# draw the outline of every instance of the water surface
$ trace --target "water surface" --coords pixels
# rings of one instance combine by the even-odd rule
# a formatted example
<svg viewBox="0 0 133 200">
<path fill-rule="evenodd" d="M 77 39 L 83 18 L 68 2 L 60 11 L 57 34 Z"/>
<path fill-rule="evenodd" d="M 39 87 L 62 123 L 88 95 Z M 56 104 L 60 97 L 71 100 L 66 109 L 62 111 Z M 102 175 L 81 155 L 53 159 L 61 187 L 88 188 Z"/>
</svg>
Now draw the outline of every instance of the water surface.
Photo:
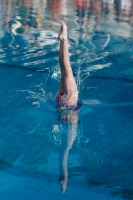
<svg viewBox="0 0 133 200">
<path fill-rule="evenodd" d="M 133 5 L 132 1 L 82 0 L 77 1 L 53 0 L 22 0 L 18 1 L 14 0 L 0 0 L 0 88 L 0 171 L 1 176 L 0 187 L 0 196 L 2 200 L 19 199 L 44 199 L 65 199 L 133 199 L 133 182 L 132 169 L 133 161 L 132 154 L 133 150 L 132 145 L 133 139 L 132 135 L 133 129 L 133 70 L 132 66 L 133 62 L 133 45 L 132 32 L 133 15 L 132 11 Z M 54 101 L 58 91 L 60 75 L 58 59 L 59 49 L 59 43 L 57 38 L 61 22 L 67 23 L 68 28 L 70 59 L 76 81 L 78 85 L 80 98 L 83 102 L 82 110 L 78 117 L 79 124 L 71 126 L 60 121 L 56 112 Z M 67 182 L 61 182 L 63 178 L 62 172 L 66 174 Z M 61 193 L 61 186 L 66 190 L 64 194 Z M 37 108 L 39 102 L 41 106 L 41 110 Z"/>
</svg>

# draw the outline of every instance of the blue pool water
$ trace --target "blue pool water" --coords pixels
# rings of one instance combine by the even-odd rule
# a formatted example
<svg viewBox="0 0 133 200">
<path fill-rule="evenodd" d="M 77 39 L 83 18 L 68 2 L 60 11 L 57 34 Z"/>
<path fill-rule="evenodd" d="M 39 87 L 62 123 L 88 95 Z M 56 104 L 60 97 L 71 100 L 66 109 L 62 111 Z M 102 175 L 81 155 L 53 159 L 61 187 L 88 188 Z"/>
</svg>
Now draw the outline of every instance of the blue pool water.
<svg viewBox="0 0 133 200">
<path fill-rule="evenodd" d="M 121 0 L 117 1 L 101 0 L 77 0 L 73 1 L 59 0 L 10 0 L 0 0 L 0 103 L 0 200 L 40 200 L 44 199 L 49 200 L 55 199 L 62 200 L 89 200 L 133 199 L 133 175 L 132 171 L 133 161 L 133 94 L 133 25 L 132 1 Z M 78 85 L 80 99 L 83 103 L 81 111 L 78 115 L 78 125 L 71 125 L 59 120 L 59 113 L 56 112 L 55 99 L 59 89 L 59 85 L 60 73 L 58 60 L 59 48 L 59 43 L 57 38 L 60 27 L 61 21 L 65 21 L 68 27 L 70 60 L 74 75 Z"/>
</svg>

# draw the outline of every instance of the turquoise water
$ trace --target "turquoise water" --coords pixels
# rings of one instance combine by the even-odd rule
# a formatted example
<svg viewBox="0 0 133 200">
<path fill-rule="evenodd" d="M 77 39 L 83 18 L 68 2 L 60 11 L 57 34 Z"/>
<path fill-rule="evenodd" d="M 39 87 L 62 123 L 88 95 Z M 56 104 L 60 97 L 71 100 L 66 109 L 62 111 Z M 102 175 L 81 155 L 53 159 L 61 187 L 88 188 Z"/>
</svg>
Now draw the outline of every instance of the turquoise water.
<svg viewBox="0 0 133 200">
<path fill-rule="evenodd" d="M 133 55 L 133 31 L 132 24 L 133 20 L 132 7 L 132 1 L 83 0 L 77 1 L 53 0 L 36 0 L 32 1 L 28 0 L 13 1 L 0 0 L 0 105 L 0 199 L 5 200 L 10 200 L 45 199 L 49 200 L 56 199 L 101 200 L 122 199 L 133 199 L 133 177 L 132 173 L 133 159 L 132 155 L 133 131 Z M 59 115 L 56 111 L 55 100 L 59 87 L 60 73 L 58 60 L 59 48 L 59 43 L 57 38 L 60 27 L 61 21 L 65 21 L 68 27 L 70 60 L 74 75 L 78 85 L 80 99 L 83 103 L 81 111 L 78 116 L 79 125 L 71 125 L 59 120 Z"/>
</svg>

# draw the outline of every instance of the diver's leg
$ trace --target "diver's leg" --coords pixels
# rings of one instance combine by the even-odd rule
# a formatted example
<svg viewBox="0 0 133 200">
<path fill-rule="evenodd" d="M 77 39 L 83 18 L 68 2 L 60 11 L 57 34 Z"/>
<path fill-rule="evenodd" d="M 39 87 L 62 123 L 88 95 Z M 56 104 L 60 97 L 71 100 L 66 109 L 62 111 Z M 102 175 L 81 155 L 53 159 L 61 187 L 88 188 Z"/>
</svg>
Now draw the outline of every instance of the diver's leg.
<svg viewBox="0 0 133 200">
<path fill-rule="evenodd" d="M 59 56 L 59 61 L 61 74 L 60 85 L 60 89 L 59 93 L 64 93 L 64 72 L 62 60 L 62 43 L 60 43 L 60 47 Z"/>
<path fill-rule="evenodd" d="M 70 64 L 68 48 L 67 37 L 67 26 L 63 23 L 61 26 L 61 31 L 58 37 L 61 42 L 61 52 L 60 57 L 62 65 L 63 71 L 64 87 L 64 92 L 67 100 L 68 98 L 72 105 L 73 104 L 77 103 L 77 86 L 75 80 L 73 76 L 73 74 Z"/>
</svg>

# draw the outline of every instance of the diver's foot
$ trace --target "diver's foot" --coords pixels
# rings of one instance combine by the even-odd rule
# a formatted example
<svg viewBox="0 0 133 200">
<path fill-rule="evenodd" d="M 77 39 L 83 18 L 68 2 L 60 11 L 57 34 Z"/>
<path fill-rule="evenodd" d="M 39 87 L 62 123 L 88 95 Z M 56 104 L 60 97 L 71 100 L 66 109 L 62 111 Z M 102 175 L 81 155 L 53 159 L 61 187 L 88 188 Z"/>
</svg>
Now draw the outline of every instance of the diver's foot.
<svg viewBox="0 0 133 200">
<path fill-rule="evenodd" d="M 58 39 L 62 42 L 66 40 L 67 40 L 67 27 L 65 23 L 62 23 L 59 35 L 58 34 Z"/>
</svg>

